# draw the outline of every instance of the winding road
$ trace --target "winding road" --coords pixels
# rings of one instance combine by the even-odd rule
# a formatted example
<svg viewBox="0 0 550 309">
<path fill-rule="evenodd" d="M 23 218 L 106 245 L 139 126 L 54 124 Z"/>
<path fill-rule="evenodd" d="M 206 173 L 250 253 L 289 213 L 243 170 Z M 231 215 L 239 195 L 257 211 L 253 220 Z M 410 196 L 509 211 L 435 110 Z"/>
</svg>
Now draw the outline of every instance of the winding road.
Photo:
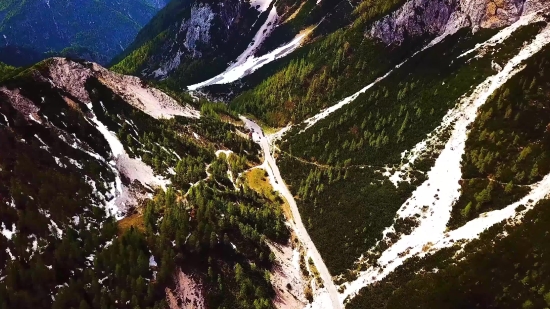
<svg viewBox="0 0 550 309">
<path fill-rule="evenodd" d="M 262 167 L 266 169 L 274 189 L 279 192 L 287 201 L 290 206 L 293 218 L 291 223 L 298 238 L 315 264 L 324 283 L 324 285 L 329 295 L 332 306 L 326 304 L 328 308 L 341 309 L 343 307 L 339 300 L 339 294 L 329 271 L 309 235 L 303 223 L 295 200 L 289 189 L 285 184 L 282 178 L 278 167 L 272 155 L 268 140 L 262 132 L 261 127 L 251 120 L 241 116 L 241 118 L 244 122 L 246 127 L 254 131 L 253 140 L 261 146 L 265 158 Z"/>
</svg>

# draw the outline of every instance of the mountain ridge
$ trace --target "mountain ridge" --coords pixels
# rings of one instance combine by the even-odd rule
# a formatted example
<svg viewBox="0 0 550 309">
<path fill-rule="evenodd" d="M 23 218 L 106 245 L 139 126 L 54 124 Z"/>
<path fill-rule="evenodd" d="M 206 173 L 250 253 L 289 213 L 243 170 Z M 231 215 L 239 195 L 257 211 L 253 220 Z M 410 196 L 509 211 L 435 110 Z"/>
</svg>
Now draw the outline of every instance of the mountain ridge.
<svg viewBox="0 0 550 309">
<path fill-rule="evenodd" d="M 67 1 L 49 0 L 47 1 L 23 1 L 18 3 L 11 1 L 0 7 L 0 37 L 3 45 L 14 48 L 23 48 L 30 49 L 41 56 L 41 60 L 53 55 L 74 55 L 105 64 L 113 57 L 127 47 L 140 28 L 149 21 L 161 6 L 165 4 L 165 0 L 159 1 L 142 0 L 134 2 L 106 0 L 98 1 Z M 111 29 L 118 29 L 114 33 Z M 85 52 L 78 52 L 81 48 Z M 67 53 L 72 50 L 72 54 Z"/>
</svg>

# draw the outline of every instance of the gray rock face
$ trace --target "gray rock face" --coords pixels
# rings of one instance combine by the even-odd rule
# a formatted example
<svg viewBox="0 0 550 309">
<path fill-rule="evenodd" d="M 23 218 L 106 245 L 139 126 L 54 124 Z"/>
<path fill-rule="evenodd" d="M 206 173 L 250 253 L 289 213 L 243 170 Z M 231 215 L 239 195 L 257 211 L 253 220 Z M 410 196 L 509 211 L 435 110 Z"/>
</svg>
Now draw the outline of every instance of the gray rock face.
<svg viewBox="0 0 550 309">
<path fill-rule="evenodd" d="M 251 7 L 249 3 L 237 0 L 230 0 L 212 4 L 208 1 L 198 0 L 190 5 L 189 14 L 169 28 L 167 37 L 173 38 L 164 41 L 152 57 L 148 59 L 146 66 L 140 73 L 144 76 L 161 79 L 168 76 L 182 65 L 188 65 L 194 61 L 207 60 L 212 57 L 217 57 L 234 49 L 244 36 L 253 34 L 251 29 L 260 14 L 257 10 Z M 239 48 L 246 49 L 246 43 Z"/>
<path fill-rule="evenodd" d="M 214 13 L 209 5 L 200 3 L 202 4 L 192 6 L 191 12 L 191 17 L 189 20 L 183 21 L 179 31 L 186 31 L 186 38 L 184 42 L 184 46 L 191 52 L 194 54 L 196 53 L 196 46 L 198 42 L 200 42 L 208 44 L 210 40 L 210 33 L 211 23 L 214 17 Z"/>
<path fill-rule="evenodd" d="M 523 10 L 523 14 L 527 14 L 540 10 L 544 8 L 549 8 L 550 6 L 550 0 L 526 0 L 524 4 Z"/>
<path fill-rule="evenodd" d="M 518 20 L 523 15 L 545 7 L 550 4 L 550 0 L 409 0 L 402 7 L 373 24 L 367 31 L 367 35 L 378 39 L 387 44 L 401 43 L 408 37 L 417 37 L 424 34 L 435 35 L 446 33 L 452 33 L 463 27 L 472 27 L 473 32 L 481 28 L 494 28 L 506 26 Z"/>
<path fill-rule="evenodd" d="M 452 13 L 456 12 L 459 5 L 456 0 L 412 0 L 405 3 L 401 8 L 374 24 L 370 32 L 371 37 L 378 38 L 387 44 L 397 42 L 401 42 L 408 36 L 419 36 L 423 34 L 436 34 L 442 31 L 448 23 Z"/>
</svg>

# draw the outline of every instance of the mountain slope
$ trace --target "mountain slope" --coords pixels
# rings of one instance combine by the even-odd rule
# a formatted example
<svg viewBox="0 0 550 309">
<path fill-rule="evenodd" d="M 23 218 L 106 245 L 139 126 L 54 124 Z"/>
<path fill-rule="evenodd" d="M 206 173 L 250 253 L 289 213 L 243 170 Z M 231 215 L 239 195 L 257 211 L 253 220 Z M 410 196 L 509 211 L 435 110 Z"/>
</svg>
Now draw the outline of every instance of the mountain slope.
<svg viewBox="0 0 550 309">
<path fill-rule="evenodd" d="M 141 27 L 151 19 L 164 2 L 143 0 L 137 1 L 116 1 L 112 0 L 92 1 L 52 1 L 9 1 L 0 6 L 0 37 L 2 42 L 0 45 L 20 49 L 29 49 L 39 54 L 51 53 L 82 57 L 104 63 L 122 51 L 129 45 Z M 4 55 L 11 49 L 1 51 Z"/>
<path fill-rule="evenodd" d="M 144 28 L 113 69 L 147 77 L 171 96 L 134 77 L 117 74 L 92 63 L 54 57 L 27 70 L 0 65 L 0 138 L 9 150 L 0 154 L 0 308 L 137 308 L 486 308 L 543 308 L 549 304 L 545 239 L 550 179 L 548 99 L 550 95 L 550 7 L 547 0 L 520 0 L 300 1 L 292 0 L 213 3 L 213 1 L 173 1 Z M 196 91 L 228 98 L 228 104 L 208 102 Z"/>
<path fill-rule="evenodd" d="M 402 276 L 401 265 L 409 259 L 420 270 L 419 259 L 445 248 L 460 249 L 452 245 L 458 241 L 474 239 L 486 228 L 510 218 L 522 218 L 526 206 L 529 210 L 549 193 L 545 165 L 546 149 L 543 135 L 545 119 L 541 114 L 541 123 L 527 123 L 520 118 L 527 117 L 534 102 L 521 107 L 506 107 L 509 90 L 503 89 L 506 82 L 519 81 L 521 85 L 515 94 L 528 98 L 530 83 L 534 92 L 543 77 L 549 40 L 547 11 L 526 15 L 493 36 L 480 30 L 474 36 L 463 30 L 436 40 L 359 91 L 298 125 L 284 129 L 279 162 L 283 176 L 297 196 L 299 210 L 308 222 L 308 230 L 331 272 L 342 274 L 336 278 L 341 290 L 341 301 L 348 302 L 363 287 L 384 293 L 408 281 L 398 282 L 383 279 L 395 270 Z M 387 302 L 372 302 L 371 297 L 385 300 L 370 293 L 354 303 L 357 307 L 377 308 L 386 306 Z M 522 63 L 526 61 L 540 71 L 536 79 Z M 501 149 L 510 143 L 501 139 L 510 135 L 514 138 L 516 147 Z M 520 154 L 525 147 L 516 145 L 522 139 L 535 144 Z M 517 117 L 514 123 L 497 118 L 513 114 Z M 472 132 L 470 123 L 490 126 Z M 539 88 L 536 103 L 548 94 Z M 422 275 L 416 277 L 406 274 L 420 285 L 423 281 Z M 488 105 L 500 98 L 498 108 L 503 114 L 498 116 L 496 105 Z M 452 259 L 446 259 L 438 267 L 452 263 Z M 466 143 L 465 162 L 460 160 Z M 375 289 L 369 286 L 374 283 L 385 285 Z M 519 166 L 532 171 L 520 173 Z M 476 110 L 481 107 L 483 112 L 476 117 Z"/>
<path fill-rule="evenodd" d="M 257 68 L 251 68 L 251 63 L 260 67 L 267 60 L 256 58 L 262 55 L 275 54 L 287 54 L 299 46 L 305 37 L 303 31 L 321 34 L 333 31 L 349 22 L 354 1 L 330 0 L 317 3 L 313 0 L 301 1 L 264 0 L 251 2 L 231 1 L 216 6 L 207 1 L 180 1 L 173 2 L 153 19 L 140 33 L 130 48 L 115 59 L 113 69 L 121 73 L 138 75 L 145 78 L 162 80 L 174 89 L 211 79 L 207 84 L 220 83 L 220 75 L 231 70 L 239 71 L 242 76 Z M 293 40 L 292 50 L 284 45 Z M 190 24 L 196 27 L 194 31 L 187 30 Z M 237 80 L 240 76 L 230 80 Z"/>
<path fill-rule="evenodd" d="M 400 307 L 407 301 L 402 296 L 419 286 L 433 282 L 423 276 L 435 262 L 438 269 L 449 269 L 454 260 L 448 256 L 461 248 L 453 243 L 475 239 L 486 229 L 505 220 L 518 219 L 548 195 L 544 129 L 545 115 L 523 127 L 526 115 L 534 115 L 532 108 L 512 107 L 503 85 L 526 72 L 524 61 L 537 62 L 541 77 L 523 76 L 517 96 L 536 88 L 543 75 L 548 41 L 548 1 L 466 1 L 411 0 L 407 1 L 364 1 L 344 16 L 342 24 L 323 30 L 324 20 L 296 37 L 293 32 L 309 23 L 300 18 L 296 27 L 287 26 L 301 11 L 313 13 L 311 1 L 274 1 L 279 25 L 265 36 L 261 27 L 245 50 L 216 74 L 188 88 L 229 98 L 229 107 L 240 113 L 253 115 L 269 126 L 286 127 L 268 138 L 273 142 L 282 136 L 282 140 L 271 146 L 277 164 L 295 200 L 306 229 L 322 259 L 310 251 L 306 256 L 315 257 L 311 264 L 322 271 L 321 277 L 332 274 L 339 289 L 339 305 L 361 308 Z M 333 302 L 333 289 L 322 284 L 326 279 L 311 282 L 312 308 L 322 308 Z M 179 89 L 190 82 L 168 73 L 166 83 Z M 474 296 L 464 293 L 462 303 L 475 303 Z M 418 297 L 418 308 L 429 302 L 429 292 L 425 298 Z M 392 298 L 385 294 L 394 288 L 400 289 L 400 294 Z M 170 40 L 176 37 L 165 31 L 161 39 Z M 512 119 L 515 112 L 522 115 L 510 123 L 500 117 Z M 447 291 L 435 291 L 434 296 L 445 298 Z M 271 38 L 285 42 L 282 46 L 269 42 Z M 298 240 L 307 245 L 309 237 L 298 236 Z M 470 247 L 464 256 L 475 256 Z M 496 96 L 501 98 L 497 106 L 492 104 Z M 514 307 L 517 302 L 506 302 L 505 306 Z M 536 102 L 544 102 L 542 93 Z M 282 185 L 272 179 L 274 187 Z"/>
<path fill-rule="evenodd" d="M 201 101 L 201 113 L 187 103 L 192 99 L 186 95 L 180 103 L 136 78 L 112 73 L 96 64 L 54 57 L 18 73 L 3 67 L 7 79 L 0 83 L 0 139 L 5 150 L 0 156 L 0 214 L 0 308 L 136 308 L 177 308 L 181 305 L 194 307 L 269 308 L 273 297 L 282 293 L 271 288 L 272 263 L 277 259 L 269 245 L 287 250 L 288 234 L 278 200 L 255 192 L 239 174 L 258 163 L 257 146 L 246 138 L 238 121 L 223 106 Z M 280 288 L 291 282 L 297 291 L 301 290 L 299 281 L 282 278 L 272 270 Z M 191 286 L 197 288 L 191 294 L 186 290 Z"/>
<path fill-rule="evenodd" d="M 351 27 L 342 29 L 331 34 L 289 56 L 271 64 L 269 68 L 261 69 L 230 86 L 230 100 L 235 109 L 243 113 L 249 112 L 260 116 L 262 120 L 272 126 L 283 126 L 290 122 L 298 122 L 335 103 L 341 98 L 351 95 L 402 61 L 436 37 L 454 33 L 463 27 L 475 30 L 498 27 L 515 22 L 519 17 L 530 13 L 539 5 L 544 5 L 548 1 L 509 1 L 504 3 L 518 9 L 508 11 L 499 9 L 497 14 L 489 18 L 478 12 L 489 11 L 493 2 L 489 1 L 410 1 L 396 8 L 402 1 L 364 3 L 355 9 L 356 18 Z M 484 22 L 481 18 L 491 19 L 494 23 Z M 395 11 L 381 18 L 384 13 Z M 286 100 L 279 100 L 282 96 Z"/>
<path fill-rule="evenodd" d="M 180 0 L 172 3 L 140 33 L 129 50 L 120 57 L 127 56 L 115 65 L 112 69 L 127 74 L 131 73 L 151 78 L 166 78 L 169 74 L 182 83 L 190 83 L 204 79 L 218 70 L 222 70 L 228 62 L 235 58 L 245 49 L 256 30 L 260 27 L 267 16 L 262 10 L 258 10 L 249 3 L 238 1 L 232 1 L 214 4 L 207 1 L 186 1 Z M 223 52 L 219 51 L 223 45 Z"/>
<path fill-rule="evenodd" d="M 537 113 L 536 119 L 545 124 L 544 102 L 548 96 L 547 65 L 548 45 L 524 63 L 525 67 L 516 72 L 504 85 L 489 97 L 473 122 L 472 130 L 466 142 L 463 156 L 461 196 L 448 210 L 447 218 L 450 231 L 446 234 L 447 240 L 432 245 L 441 248 L 448 247 L 452 249 L 406 262 L 387 280 L 393 280 L 391 293 L 414 285 L 416 291 L 425 289 L 426 285 L 437 286 L 438 277 L 448 275 L 447 283 L 432 291 L 429 301 L 421 296 L 413 303 L 419 307 L 430 306 L 464 307 L 477 306 L 492 308 L 545 307 L 545 290 L 542 286 L 544 279 L 538 279 L 538 272 L 544 273 L 547 265 L 535 263 L 537 256 L 531 256 L 530 252 L 542 252 L 547 249 L 541 241 L 546 234 L 542 225 L 547 215 L 548 177 L 546 168 L 539 171 L 538 166 L 547 166 L 544 162 L 547 154 L 545 126 L 538 123 L 526 123 L 524 119 L 531 113 Z M 349 306 L 363 308 L 373 301 L 371 292 L 384 294 L 387 286 L 377 291 L 370 287 Z M 384 300 L 378 299 L 372 308 L 383 306 L 396 307 L 403 303 L 402 294 L 398 291 L 393 298 L 389 296 Z M 477 175 L 472 175 L 471 157 L 479 153 L 482 140 L 485 157 L 478 164 L 483 162 L 487 167 L 473 168 Z M 476 272 L 476 280 L 470 281 L 472 274 L 467 272 L 464 277 L 449 275 L 466 267 Z M 474 238 L 493 224 L 495 225 L 470 244 L 458 251 L 463 245 L 457 240 Z M 522 149 L 537 149 L 531 157 L 526 150 L 522 156 L 520 136 L 532 145 Z M 404 273 L 415 273 L 415 269 L 424 268 L 427 274 L 414 278 Z M 507 201 L 501 197 L 516 190 L 519 195 Z M 531 172 L 527 177 L 523 171 L 511 172 L 519 165 Z M 510 145 L 509 157 L 503 150 L 504 145 Z M 518 191 L 514 184 L 529 184 L 518 188 L 526 191 Z M 457 224 L 457 217 L 470 222 Z M 471 206 L 464 205 L 462 199 L 469 199 Z M 498 267 L 499 275 L 497 280 L 493 267 Z M 486 133 L 488 138 L 480 137 L 479 130 Z M 513 181 L 505 182 L 509 176 L 515 177 Z M 453 254 L 457 250 L 458 255 L 454 261 Z M 453 302 L 445 304 L 451 297 Z M 438 271 L 429 271 L 435 267 Z"/>
</svg>

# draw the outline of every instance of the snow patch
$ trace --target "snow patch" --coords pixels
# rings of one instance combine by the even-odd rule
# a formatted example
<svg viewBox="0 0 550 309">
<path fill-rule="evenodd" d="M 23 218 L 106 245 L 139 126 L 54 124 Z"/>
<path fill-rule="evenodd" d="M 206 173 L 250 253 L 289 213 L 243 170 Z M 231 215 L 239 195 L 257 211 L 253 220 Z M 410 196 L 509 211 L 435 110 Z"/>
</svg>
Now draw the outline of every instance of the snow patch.
<svg viewBox="0 0 550 309">
<path fill-rule="evenodd" d="M 269 7 L 272 1 L 273 0 L 250 0 L 250 6 L 256 9 L 260 12 L 262 12 L 266 11 Z"/>
<path fill-rule="evenodd" d="M 33 114 L 29 114 L 28 116 L 30 120 L 31 120 L 39 124 L 42 124 L 42 122 L 38 119 L 33 116 Z"/>
<path fill-rule="evenodd" d="M 252 73 L 261 67 L 273 61 L 286 56 L 291 53 L 299 47 L 303 41 L 312 30 L 308 30 L 301 33 L 288 43 L 260 57 L 251 56 L 246 58 L 246 61 L 240 64 L 232 66 L 222 73 L 206 81 L 193 85 L 188 86 L 188 89 L 193 91 L 209 85 L 220 84 L 225 84 L 233 82 L 243 77 Z"/>
<path fill-rule="evenodd" d="M 517 30 L 522 27 L 539 21 L 543 21 L 544 17 L 542 16 L 541 11 L 537 11 L 520 17 L 516 22 L 498 32 L 498 33 L 488 40 L 482 43 L 476 44 L 474 48 L 467 51 L 457 57 L 457 58 L 461 58 L 470 54 L 480 49 L 484 49 L 488 47 L 493 47 L 502 43 L 508 38 Z"/>
<path fill-rule="evenodd" d="M 92 103 L 86 103 L 89 109 L 91 114 L 90 120 L 95 124 L 97 128 L 107 141 L 112 152 L 114 161 L 108 162 L 115 176 L 115 182 L 111 186 L 111 194 L 114 198 L 107 202 L 106 205 L 118 219 L 122 218 L 120 211 L 124 208 L 136 203 L 135 197 L 130 191 L 128 187 L 122 184 L 121 174 L 127 177 L 132 182 L 137 179 L 141 184 L 156 186 L 165 189 L 169 181 L 164 179 L 160 176 L 156 176 L 151 168 L 140 160 L 130 158 L 126 152 L 123 146 L 114 133 L 110 131 L 102 122 L 98 120 L 92 109 Z"/>
<path fill-rule="evenodd" d="M 53 236 L 57 236 L 58 239 L 61 239 L 63 236 L 63 232 L 54 221 L 50 219 L 50 224 L 48 224 L 48 227 L 51 233 L 55 235 Z"/>
<path fill-rule="evenodd" d="M 45 150 L 48 150 L 49 148 L 49 146 L 36 134 L 35 133 L 34 137 L 37 138 L 42 145 L 42 146 L 39 147 Z"/>
<path fill-rule="evenodd" d="M 53 156 L 53 157 L 55 161 L 59 167 L 64 168 L 66 167 L 66 165 L 62 163 L 59 157 Z"/>
<path fill-rule="evenodd" d="M 248 58 L 253 57 L 254 54 L 267 37 L 269 36 L 275 27 L 278 19 L 277 11 L 275 6 L 273 6 L 266 20 L 255 35 L 251 43 L 248 47 L 227 70 L 230 70 L 240 65 L 242 65 L 246 62 Z M 264 0 L 260 0 L 260 1 L 268 2 Z"/>
<path fill-rule="evenodd" d="M 229 159 L 230 154 L 231 154 L 234 152 L 230 150 L 217 150 L 215 153 L 216 157 L 219 157 L 221 153 L 224 153 L 227 159 L 228 157 Z"/>
<path fill-rule="evenodd" d="M 2 113 L 0 113 L 0 115 L 2 115 L 6 123 L 6 127 L 7 125 L 9 128 L 9 122 L 7 117 Z"/>
<path fill-rule="evenodd" d="M 153 255 L 151 255 L 149 259 L 149 266 L 152 267 L 157 267 L 157 264 Z"/>
<path fill-rule="evenodd" d="M 12 224 L 12 225 L 11 229 L 7 229 L 4 223 L 2 221 L 1 230 L 1 234 L 9 240 L 11 240 L 13 236 L 16 232 L 16 229 L 15 224 Z"/>
</svg>

